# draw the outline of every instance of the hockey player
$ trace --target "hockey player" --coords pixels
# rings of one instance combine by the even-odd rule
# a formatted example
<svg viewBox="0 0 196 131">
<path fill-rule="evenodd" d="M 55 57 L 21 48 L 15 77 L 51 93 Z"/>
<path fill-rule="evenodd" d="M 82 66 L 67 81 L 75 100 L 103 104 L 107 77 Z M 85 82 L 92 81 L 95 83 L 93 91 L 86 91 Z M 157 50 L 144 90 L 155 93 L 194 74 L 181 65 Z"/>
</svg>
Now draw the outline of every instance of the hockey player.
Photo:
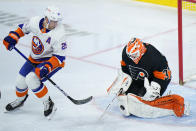
<svg viewBox="0 0 196 131">
<path fill-rule="evenodd" d="M 163 116 L 174 115 L 181 117 L 185 114 L 188 115 L 190 110 L 188 106 L 184 104 L 184 98 L 178 95 L 171 95 L 163 96 L 164 92 L 166 91 L 167 87 L 171 80 L 171 72 L 169 68 L 168 63 L 166 59 L 155 47 L 150 44 L 142 42 L 139 38 L 132 38 L 130 42 L 125 46 L 122 52 L 121 68 L 116 79 L 113 83 L 107 90 L 108 93 L 115 93 L 118 97 L 120 109 L 122 113 L 126 116 L 128 116 L 132 114 L 139 117 L 148 118 L 154 118 Z"/>
<path fill-rule="evenodd" d="M 29 59 L 36 67 L 35 69 L 31 64 L 27 62 L 23 65 L 18 74 L 15 87 L 16 87 L 16 93 L 17 99 L 6 106 L 6 111 L 11 111 L 16 109 L 22 106 L 26 100 L 28 96 L 28 90 L 31 89 L 34 94 L 43 102 L 44 106 L 44 115 L 49 116 L 56 109 L 53 102 L 49 96 L 47 87 L 42 83 L 47 79 L 44 79 L 45 76 L 50 77 L 52 76 L 64 66 L 65 54 L 65 50 L 67 47 L 65 39 L 65 33 L 63 25 L 59 22 L 62 20 L 62 16 L 57 7 L 51 6 L 46 8 L 44 13 L 44 17 L 35 16 L 31 18 L 29 22 L 23 24 L 19 24 L 17 29 L 14 31 L 10 31 L 9 35 L 4 38 L 3 43 L 7 49 L 7 50 L 11 51 L 17 43 L 20 38 L 27 34 L 31 33 L 33 34 L 32 41 L 31 50 L 30 54 Z"/>
</svg>

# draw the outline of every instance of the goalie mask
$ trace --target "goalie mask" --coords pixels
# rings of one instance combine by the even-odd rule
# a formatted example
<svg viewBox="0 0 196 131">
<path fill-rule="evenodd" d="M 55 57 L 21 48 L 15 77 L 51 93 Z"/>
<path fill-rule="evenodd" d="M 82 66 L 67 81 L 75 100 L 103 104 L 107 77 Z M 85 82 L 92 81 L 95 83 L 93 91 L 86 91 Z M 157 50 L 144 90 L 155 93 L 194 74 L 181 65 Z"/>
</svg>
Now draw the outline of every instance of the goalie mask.
<svg viewBox="0 0 196 131">
<path fill-rule="evenodd" d="M 46 24 L 46 28 L 49 29 L 51 28 L 52 29 L 56 27 L 58 22 L 62 20 L 62 17 L 60 12 L 58 8 L 54 6 L 50 6 L 46 8 L 44 12 L 44 16 L 46 17 L 45 20 L 47 18 Z"/>
<path fill-rule="evenodd" d="M 132 38 L 127 45 L 126 49 L 126 53 L 128 57 L 132 59 L 137 65 L 142 56 L 146 51 L 146 48 L 141 40 L 137 38 Z"/>
</svg>

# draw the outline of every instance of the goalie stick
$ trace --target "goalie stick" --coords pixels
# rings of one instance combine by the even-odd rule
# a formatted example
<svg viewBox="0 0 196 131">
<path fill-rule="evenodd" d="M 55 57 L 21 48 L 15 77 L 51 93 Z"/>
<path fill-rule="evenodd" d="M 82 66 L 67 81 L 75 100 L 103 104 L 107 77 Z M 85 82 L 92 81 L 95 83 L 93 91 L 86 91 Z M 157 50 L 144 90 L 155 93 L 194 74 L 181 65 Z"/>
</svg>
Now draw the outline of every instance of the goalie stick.
<svg viewBox="0 0 196 131">
<path fill-rule="evenodd" d="M 116 94 L 112 100 L 108 105 L 102 114 L 99 118 L 98 120 L 101 120 L 110 106 L 111 106 L 114 101 L 118 96 L 118 95 L 122 93 L 123 89 L 121 88 L 118 92 L 117 94 L 116 92 Z"/>
<path fill-rule="evenodd" d="M 48 77 L 46 75 L 45 78 L 49 81 L 59 90 L 70 100 L 75 104 L 78 105 L 85 104 L 91 101 L 93 97 L 94 96 L 91 96 L 85 99 L 78 100 L 74 99 L 70 96 L 63 90 L 52 80 Z M 15 47 L 14 48 L 16 52 L 17 52 L 25 59 L 35 68 L 35 64 L 34 66 L 33 63 L 19 50 Z"/>
</svg>

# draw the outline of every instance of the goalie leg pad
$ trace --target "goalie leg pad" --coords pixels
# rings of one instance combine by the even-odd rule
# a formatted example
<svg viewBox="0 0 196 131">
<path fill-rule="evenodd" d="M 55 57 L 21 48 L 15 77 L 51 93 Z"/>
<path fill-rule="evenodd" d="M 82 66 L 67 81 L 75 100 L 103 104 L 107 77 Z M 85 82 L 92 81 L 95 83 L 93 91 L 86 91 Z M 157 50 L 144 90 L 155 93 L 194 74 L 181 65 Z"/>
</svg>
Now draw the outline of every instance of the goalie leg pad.
<svg viewBox="0 0 196 131">
<path fill-rule="evenodd" d="M 128 96 L 128 105 L 129 113 L 130 113 L 136 116 L 144 118 L 154 118 L 161 117 L 165 116 L 174 115 L 174 114 L 173 110 L 169 109 L 160 108 L 153 106 L 149 104 L 144 103 L 144 99 L 143 101 L 140 97 L 139 97 L 129 93 Z M 148 103 L 150 101 L 145 101 L 146 102 Z M 153 101 L 152 102 L 153 104 Z"/>
<path fill-rule="evenodd" d="M 19 97 L 25 97 L 23 96 L 27 95 L 28 91 L 28 89 L 27 85 L 25 81 L 25 77 L 19 74 L 18 75 L 16 79 L 16 96 Z"/>
<path fill-rule="evenodd" d="M 173 110 L 176 116 L 178 117 L 182 117 L 184 114 L 184 98 L 178 95 L 167 95 L 169 96 L 164 96 L 153 101 L 149 102 L 143 101 L 145 103 L 155 107 L 166 109 Z"/>
<path fill-rule="evenodd" d="M 120 95 L 117 97 L 119 102 L 120 111 L 121 111 L 123 115 L 128 116 L 130 116 L 130 114 L 128 110 L 127 96 L 128 95 L 121 95 L 123 94 Z"/>
<path fill-rule="evenodd" d="M 136 98 L 141 102 L 154 108 L 155 109 L 159 109 L 163 110 L 167 109 L 168 110 L 172 110 L 175 114 L 178 117 L 182 117 L 184 114 L 184 98 L 178 95 L 167 95 L 169 96 L 164 96 L 153 101 L 146 101 L 141 99 L 140 97 L 136 96 L 134 97 Z M 132 96 L 134 95 L 129 95 Z"/>
<path fill-rule="evenodd" d="M 26 79 L 25 79 L 28 86 L 34 93 L 36 96 L 44 101 L 47 100 L 49 96 L 48 95 L 48 90 L 47 88 L 40 80 L 36 75 L 34 72 L 30 72 L 26 77 Z"/>
<path fill-rule="evenodd" d="M 174 101 L 174 105 L 173 109 L 177 117 L 182 117 L 184 115 L 185 107 L 184 102 L 184 98 L 178 95 L 170 95 L 173 97 Z"/>
</svg>

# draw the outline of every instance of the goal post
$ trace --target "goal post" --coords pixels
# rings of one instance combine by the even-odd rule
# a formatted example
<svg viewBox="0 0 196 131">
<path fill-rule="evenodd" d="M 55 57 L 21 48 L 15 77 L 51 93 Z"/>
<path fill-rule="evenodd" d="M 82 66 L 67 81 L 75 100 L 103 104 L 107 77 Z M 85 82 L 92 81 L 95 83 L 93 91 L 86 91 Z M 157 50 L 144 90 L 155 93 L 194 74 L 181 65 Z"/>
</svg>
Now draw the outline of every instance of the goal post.
<svg viewBox="0 0 196 131">
<path fill-rule="evenodd" d="M 183 42 L 182 27 L 182 0 L 178 0 L 177 4 L 178 2 L 178 53 L 179 57 L 178 55 L 179 61 L 179 84 L 182 85 L 184 84 L 183 75 Z"/>
<path fill-rule="evenodd" d="M 179 84 L 182 85 L 186 82 L 184 78 L 183 58 L 183 20 L 182 15 L 183 17 L 182 10 L 185 9 L 192 11 L 196 11 L 196 0 L 177 0 L 178 16 L 178 50 L 179 66 Z"/>
</svg>

